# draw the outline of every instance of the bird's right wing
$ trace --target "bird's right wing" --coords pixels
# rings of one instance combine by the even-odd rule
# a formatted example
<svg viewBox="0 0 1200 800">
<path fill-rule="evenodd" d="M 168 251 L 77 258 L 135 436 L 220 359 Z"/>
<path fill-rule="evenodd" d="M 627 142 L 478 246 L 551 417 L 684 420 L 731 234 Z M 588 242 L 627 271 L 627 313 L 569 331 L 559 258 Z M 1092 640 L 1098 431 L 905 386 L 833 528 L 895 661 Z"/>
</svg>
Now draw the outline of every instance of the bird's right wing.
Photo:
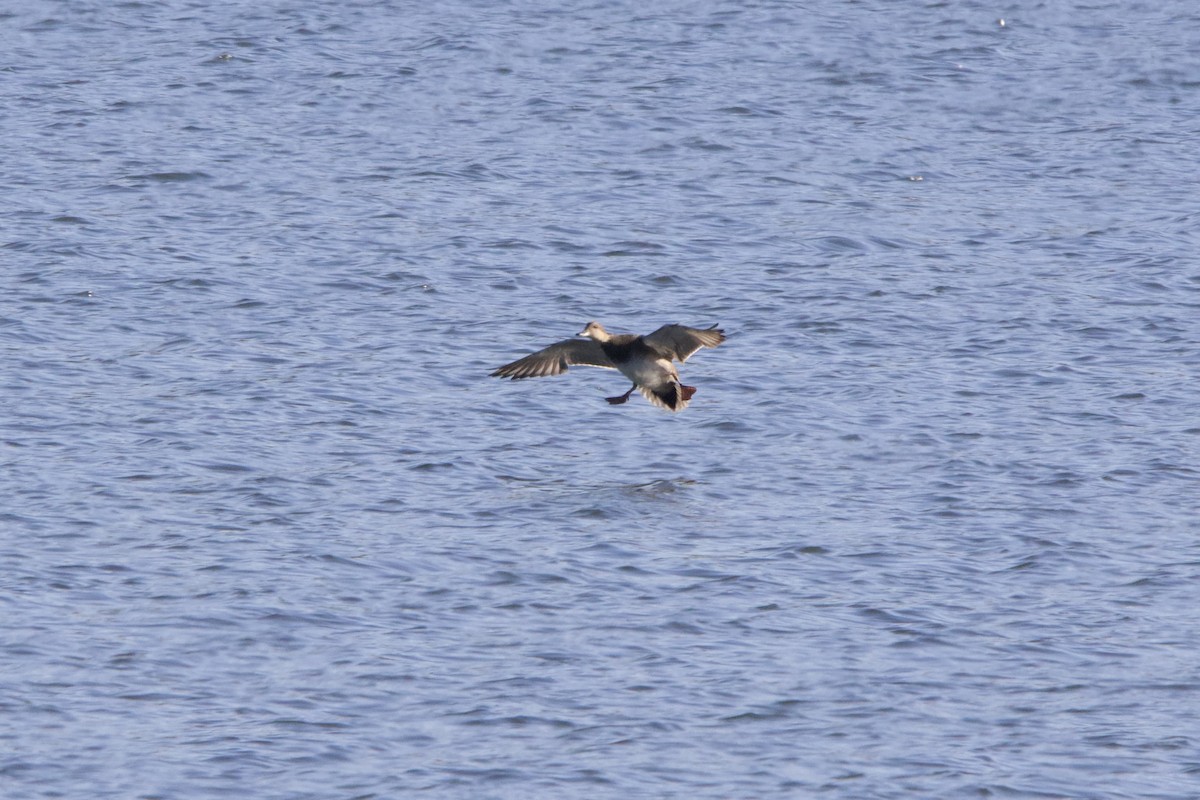
<svg viewBox="0 0 1200 800">
<path fill-rule="evenodd" d="M 666 325 L 643 337 L 644 342 L 667 357 L 683 363 L 698 350 L 705 347 L 713 348 L 725 341 L 724 332 L 715 325 L 703 330 L 680 325 Z"/>
<path fill-rule="evenodd" d="M 567 371 L 569 366 L 584 365 L 610 369 L 616 369 L 616 365 L 606 356 L 599 343 L 591 339 L 574 338 L 559 342 L 501 367 L 490 374 L 494 377 L 509 378 L 514 380 L 527 378 L 559 375 Z"/>
</svg>

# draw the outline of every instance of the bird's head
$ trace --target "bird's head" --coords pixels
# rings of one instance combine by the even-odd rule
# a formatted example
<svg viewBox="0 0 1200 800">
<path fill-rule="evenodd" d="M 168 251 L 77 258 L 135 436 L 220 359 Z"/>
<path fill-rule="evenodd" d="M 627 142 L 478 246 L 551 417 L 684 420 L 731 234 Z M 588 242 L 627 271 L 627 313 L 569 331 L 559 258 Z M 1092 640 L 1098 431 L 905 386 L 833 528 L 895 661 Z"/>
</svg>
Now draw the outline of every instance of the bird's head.
<svg viewBox="0 0 1200 800">
<path fill-rule="evenodd" d="M 606 342 L 611 338 L 609 333 L 598 322 L 592 321 L 587 324 L 586 327 L 577 335 L 587 337 L 599 342 Z"/>
</svg>

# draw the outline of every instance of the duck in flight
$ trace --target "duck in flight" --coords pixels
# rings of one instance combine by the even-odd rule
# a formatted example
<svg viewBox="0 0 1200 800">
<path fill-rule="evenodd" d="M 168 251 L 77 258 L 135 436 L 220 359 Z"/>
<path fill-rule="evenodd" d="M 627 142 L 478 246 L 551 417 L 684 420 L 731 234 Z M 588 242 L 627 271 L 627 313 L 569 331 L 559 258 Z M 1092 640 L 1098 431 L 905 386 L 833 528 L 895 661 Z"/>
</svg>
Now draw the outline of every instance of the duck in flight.
<svg viewBox="0 0 1200 800">
<path fill-rule="evenodd" d="M 696 392 L 696 388 L 681 383 L 673 361 L 684 362 L 698 350 L 704 347 L 713 348 L 725 341 L 724 331 L 714 325 L 704 330 L 678 325 L 666 325 L 645 336 L 630 334 L 611 335 L 597 321 L 588 323 L 576 338 L 564 340 L 503 366 L 491 373 L 493 377 L 510 378 L 514 380 L 563 374 L 571 365 L 584 365 L 618 370 L 634 384 L 624 395 L 605 398 L 609 404 L 624 404 L 636 388 L 653 404 L 674 412 L 683 410 Z"/>
</svg>

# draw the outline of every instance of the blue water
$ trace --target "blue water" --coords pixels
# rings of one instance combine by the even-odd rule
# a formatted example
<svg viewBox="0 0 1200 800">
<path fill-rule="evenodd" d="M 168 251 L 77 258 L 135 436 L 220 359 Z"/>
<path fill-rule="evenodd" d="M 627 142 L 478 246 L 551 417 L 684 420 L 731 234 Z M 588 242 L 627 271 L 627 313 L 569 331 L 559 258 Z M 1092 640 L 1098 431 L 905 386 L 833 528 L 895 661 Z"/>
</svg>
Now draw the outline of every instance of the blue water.
<svg viewBox="0 0 1200 800">
<path fill-rule="evenodd" d="M 1200 792 L 1197 588 L 1200 584 L 1200 204 L 1200 11 L 1194 3 L 766 2 L 559 5 L 514 3 L 113 3 L 29 2 L 0 14 L 0 499 L 0 796 L 7 798 L 743 798 L 1195 798 Z M 720 323 L 730 338 L 680 368 L 698 394 L 684 413 L 602 401 L 629 388 L 619 374 L 580 367 L 561 377 L 509 383 L 487 377 L 492 368 L 575 333 L 592 318 L 619 332 Z"/>
</svg>

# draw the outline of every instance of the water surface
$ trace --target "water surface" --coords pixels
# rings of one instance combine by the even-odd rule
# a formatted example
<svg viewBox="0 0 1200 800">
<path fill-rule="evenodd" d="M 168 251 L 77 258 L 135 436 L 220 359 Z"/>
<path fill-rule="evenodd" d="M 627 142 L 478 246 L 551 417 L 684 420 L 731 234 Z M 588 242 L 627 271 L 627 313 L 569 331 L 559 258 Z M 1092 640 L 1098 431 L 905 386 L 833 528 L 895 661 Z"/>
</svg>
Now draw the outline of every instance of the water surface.
<svg viewBox="0 0 1200 800">
<path fill-rule="evenodd" d="M 31 3 L 0 17 L 0 89 L 6 145 L 0 160 L 0 392 L 0 710 L 0 780 L 5 798 L 694 797 L 1194 798 L 1197 793 L 1197 640 L 1200 280 L 1194 176 L 1200 171 L 1200 15 L 1190 2 L 1053 4 L 733 3 L 551 7 L 517 3 L 69 3 Z M 592 318 L 615 330 L 721 323 L 730 339 L 682 368 L 699 393 L 684 414 L 602 401 L 628 387 L 599 369 L 517 384 L 487 378 L 490 369 L 575 332 Z"/>
</svg>

